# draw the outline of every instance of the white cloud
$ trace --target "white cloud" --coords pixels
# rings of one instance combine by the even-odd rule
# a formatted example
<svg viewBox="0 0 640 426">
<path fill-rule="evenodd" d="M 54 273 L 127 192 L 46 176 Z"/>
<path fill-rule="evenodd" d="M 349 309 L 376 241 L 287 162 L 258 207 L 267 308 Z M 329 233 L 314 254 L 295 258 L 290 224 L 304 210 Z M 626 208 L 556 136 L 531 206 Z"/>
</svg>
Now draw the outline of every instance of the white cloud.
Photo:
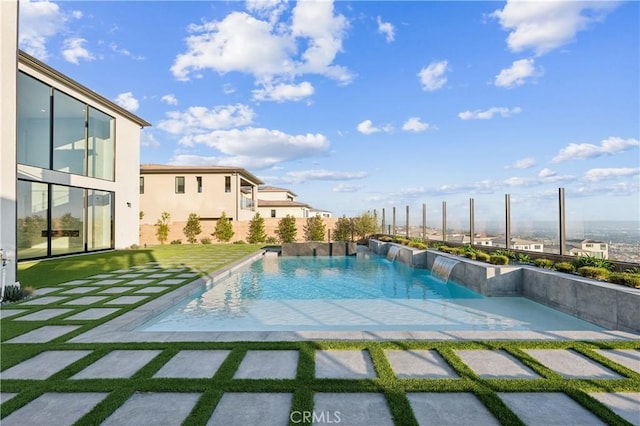
<svg viewBox="0 0 640 426">
<path fill-rule="evenodd" d="M 182 112 L 176 111 L 171 111 L 166 114 L 168 118 L 159 122 L 157 127 L 171 134 L 180 135 L 187 137 L 194 134 L 198 134 L 213 130 L 226 129 L 238 126 L 243 126 L 251 124 L 255 116 L 255 112 L 248 106 L 241 104 L 218 106 L 211 109 L 199 106 L 193 106 Z"/>
<path fill-rule="evenodd" d="M 178 80 L 188 80 L 192 72 L 209 69 L 222 74 L 235 71 L 253 75 L 258 83 L 290 83 L 296 76 L 308 73 L 323 75 L 343 83 L 349 83 L 354 76 L 345 68 L 332 63 L 341 50 L 348 23 L 344 16 L 334 14 L 333 2 L 327 1 L 314 2 L 301 1 L 293 9 L 289 20 L 280 19 L 282 4 L 278 2 L 250 2 L 247 6 L 249 11 L 263 16 L 267 13 L 268 20 L 259 19 L 246 12 L 232 12 L 222 20 L 190 25 L 186 51 L 175 58 L 171 71 Z"/>
<path fill-rule="evenodd" d="M 48 53 L 46 44 L 48 39 L 56 35 L 64 29 L 64 25 L 68 18 L 56 3 L 45 1 L 34 2 L 27 0 L 21 0 L 19 3 L 19 32 L 18 39 L 20 48 L 26 52 L 42 60 L 48 59 Z M 72 18 L 80 16 L 72 14 Z"/>
<path fill-rule="evenodd" d="M 510 31 L 507 41 L 509 49 L 515 52 L 531 49 L 538 55 L 542 55 L 574 40 L 577 33 L 588 28 L 590 24 L 602 21 L 608 13 L 618 6 L 618 2 L 601 1 L 529 1 L 508 0 L 503 9 L 494 11 L 491 16 L 498 19 L 503 29 Z"/>
<path fill-rule="evenodd" d="M 133 54 L 128 50 L 124 48 L 119 47 L 116 43 L 110 43 L 109 47 L 114 53 L 121 54 L 121 55 L 129 57 L 135 60 L 140 60 L 144 59 L 144 57 L 139 55 L 135 55 Z"/>
<path fill-rule="evenodd" d="M 145 147 L 156 148 L 160 146 L 160 144 L 155 138 L 155 137 L 152 132 L 148 129 L 143 129 L 140 134 L 140 143 L 142 147 Z"/>
<path fill-rule="evenodd" d="M 171 94 L 167 94 L 167 95 L 162 96 L 161 100 L 169 105 L 177 105 L 178 103 L 178 101 L 175 95 Z"/>
<path fill-rule="evenodd" d="M 459 113 L 458 117 L 463 120 L 478 119 L 488 120 L 493 118 L 494 115 L 498 114 L 503 117 L 507 118 L 515 114 L 518 114 L 522 111 L 520 107 L 515 107 L 510 109 L 505 107 L 493 107 L 489 109 L 484 111 L 480 110 L 471 111 L 469 110 Z"/>
<path fill-rule="evenodd" d="M 137 99 L 133 96 L 132 92 L 125 92 L 127 93 L 122 93 L 117 96 L 115 100 L 116 104 L 134 113 L 139 107 L 139 103 Z"/>
<path fill-rule="evenodd" d="M 292 171 L 280 176 L 261 177 L 262 180 L 280 184 L 297 184 L 315 180 L 318 181 L 340 181 L 357 180 L 362 179 L 368 176 L 368 173 L 363 171 L 353 172 L 332 171 L 324 169 L 318 169 L 314 170 Z M 341 184 L 333 188 L 334 192 L 354 192 L 344 190 L 346 188 L 348 189 L 350 185 Z M 337 191 L 335 188 L 344 189 L 341 191 Z"/>
<path fill-rule="evenodd" d="M 595 168 L 587 171 L 584 176 L 583 179 L 587 181 L 596 182 L 604 180 L 613 179 L 621 177 L 628 177 L 640 175 L 640 168 Z"/>
<path fill-rule="evenodd" d="M 362 185 L 347 184 L 341 183 L 340 183 L 331 190 L 334 192 L 356 192 L 362 188 Z"/>
<path fill-rule="evenodd" d="M 87 40 L 79 37 L 73 37 L 64 40 L 62 53 L 64 58 L 69 62 L 73 63 L 77 65 L 79 63 L 79 59 L 83 59 L 89 61 L 96 59 L 84 46 Z"/>
<path fill-rule="evenodd" d="M 314 88 L 309 82 L 305 81 L 298 84 L 279 84 L 275 85 L 267 84 L 261 89 L 257 89 L 252 92 L 254 100 L 263 101 L 273 101 L 277 102 L 292 101 L 300 101 L 310 96 L 314 93 Z"/>
<path fill-rule="evenodd" d="M 372 121 L 367 119 L 358 124 L 357 127 L 358 132 L 367 135 L 382 132 L 389 133 L 393 131 L 393 126 L 390 124 L 386 124 L 381 127 L 377 127 L 373 125 Z"/>
<path fill-rule="evenodd" d="M 515 168 L 516 169 L 524 169 L 533 167 L 536 163 L 535 159 L 531 157 L 527 157 L 519 160 L 512 164 L 504 167 L 507 169 Z"/>
<path fill-rule="evenodd" d="M 388 43 L 393 42 L 395 39 L 395 29 L 393 25 L 391 23 L 382 21 L 380 16 L 378 16 L 377 19 L 378 28 L 378 32 L 385 35 L 386 41 Z"/>
<path fill-rule="evenodd" d="M 204 133 L 190 134 L 181 138 L 180 144 L 187 146 L 201 145 L 215 149 L 223 155 L 207 158 L 210 164 L 222 164 L 253 169 L 265 169 L 283 162 L 321 155 L 325 155 L 330 145 L 326 137 L 321 134 L 307 134 L 291 135 L 278 130 L 248 127 L 243 129 L 219 130 Z"/>
<path fill-rule="evenodd" d="M 547 178 L 552 177 L 557 175 L 557 172 L 547 168 L 545 168 L 541 170 L 538 175 L 541 178 Z"/>
<path fill-rule="evenodd" d="M 640 141 L 634 138 L 624 139 L 617 137 L 610 137 L 602 141 L 600 145 L 589 144 L 585 143 L 581 144 L 570 143 L 567 147 L 562 149 L 551 161 L 555 163 L 575 159 L 585 159 L 594 158 L 606 155 L 614 155 L 626 151 L 635 147 L 640 146 Z"/>
<path fill-rule="evenodd" d="M 434 62 L 421 70 L 418 74 L 424 91 L 434 91 L 440 89 L 446 84 L 447 80 L 446 72 L 448 71 L 448 63 L 445 59 L 444 61 Z"/>
<path fill-rule="evenodd" d="M 428 123 L 423 123 L 419 117 L 411 117 L 405 121 L 402 127 L 402 130 L 414 132 L 416 133 L 426 131 L 430 127 Z"/>
<path fill-rule="evenodd" d="M 535 66 L 534 59 L 522 59 L 513 62 L 510 68 L 501 70 L 500 72 L 495 78 L 494 84 L 498 87 L 511 88 L 525 84 L 524 83 L 527 78 L 539 76 L 543 73 L 540 69 L 536 70 Z"/>
</svg>

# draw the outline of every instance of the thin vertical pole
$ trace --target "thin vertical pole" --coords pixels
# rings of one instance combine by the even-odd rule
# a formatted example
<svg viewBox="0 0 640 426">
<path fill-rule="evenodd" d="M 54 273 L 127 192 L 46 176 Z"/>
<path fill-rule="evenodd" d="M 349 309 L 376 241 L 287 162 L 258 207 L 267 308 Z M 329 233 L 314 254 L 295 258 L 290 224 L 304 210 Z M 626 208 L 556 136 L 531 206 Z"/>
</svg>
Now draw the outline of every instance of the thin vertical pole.
<svg viewBox="0 0 640 426">
<path fill-rule="evenodd" d="M 426 204 L 423 203 L 422 206 L 422 238 L 425 242 L 427 240 L 426 233 Z"/>
<path fill-rule="evenodd" d="M 475 232 L 474 227 L 474 220 L 475 222 L 474 215 L 474 199 L 470 197 L 470 203 L 469 207 L 470 213 L 470 245 L 473 246 L 474 244 L 474 236 Z"/>
<path fill-rule="evenodd" d="M 395 236 L 396 232 L 396 209 L 394 206 L 392 209 L 392 235 Z"/>
<path fill-rule="evenodd" d="M 447 240 L 446 231 L 446 225 L 447 227 L 446 220 L 446 201 L 443 201 L 442 204 L 442 241 L 446 241 Z"/>
<path fill-rule="evenodd" d="M 410 237 L 409 224 L 409 207 L 407 204 L 406 209 L 406 237 L 408 238 Z"/>
<path fill-rule="evenodd" d="M 384 233 L 386 229 L 386 221 L 385 208 L 382 208 L 382 224 L 381 229 L 382 227 L 382 233 Z"/>
<path fill-rule="evenodd" d="M 559 253 L 561 256 L 565 256 L 566 238 L 566 234 L 565 211 L 565 188 L 559 188 Z"/>
<path fill-rule="evenodd" d="M 508 250 L 510 245 L 511 231 L 511 224 L 510 217 L 511 219 L 510 208 L 510 194 L 505 194 L 505 246 Z"/>
</svg>

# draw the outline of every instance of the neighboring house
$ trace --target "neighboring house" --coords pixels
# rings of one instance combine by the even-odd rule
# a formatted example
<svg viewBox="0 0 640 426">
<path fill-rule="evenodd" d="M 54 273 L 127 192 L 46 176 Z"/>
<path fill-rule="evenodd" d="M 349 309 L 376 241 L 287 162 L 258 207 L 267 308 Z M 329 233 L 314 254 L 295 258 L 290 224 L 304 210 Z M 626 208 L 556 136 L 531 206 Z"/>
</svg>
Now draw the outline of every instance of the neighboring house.
<svg viewBox="0 0 640 426">
<path fill-rule="evenodd" d="M 270 218 L 281 218 L 289 215 L 298 218 L 307 218 L 319 215 L 324 218 L 331 218 L 331 213 L 327 211 L 314 209 L 306 203 L 296 201 L 297 194 L 285 188 L 281 188 L 272 186 L 262 186 L 258 188 L 258 210 L 263 217 Z"/>
<path fill-rule="evenodd" d="M 515 238 L 511 238 L 508 249 L 523 250 L 537 252 L 544 252 L 544 246 L 542 242 Z M 497 247 L 505 247 L 505 239 L 496 239 L 493 244 Z"/>
<path fill-rule="evenodd" d="M 602 241 L 592 240 L 586 239 L 588 240 L 572 240 L 567 242 L 568 246 L 573 247 L 569 250 L 569 254 L 575 256 L 589 256 L 604 259 L 608 259 L 608 244 Z"/>
<path fill-rule="evenodd" d="M 0 6 L 2 34 L 0 76 L 1 92 L 0 134 L 2 138 L 0 160 L 0 250 L 11 260 L 33 259 L 127 247 L 138 243 L 138 189 L 130 184 L 138 178 L 140 130 L 149 123 L 31 56 L 17 49 L 17 1 L 2 1 Z M 16 281 L 16 264 L 11 262 L 6 269 L 6 285 Z"/>
<path fill-rule="evenodd" d="M 256 213 L 258 185 L 264 182 L 243 168 L 219 166 L 180 166 L 144 164 L 140 167 L 139 186 L 140 210 L 143 214 L 142 224 L 154 224 L 165 211 L 169 213 L 172 221 L 186 222 L 190 213 L 196 213 L 203 222 L 217 220 L 224 212 L 231 221 L 250 221 Z"/>
<path fill-rule="evenodd" d="M 488 237 L 483 237 L 475 236 L 474 239 L 474 245 L 478 246 L 482 246 L 489 247 L 493 246 L 493 242 L 494 238 Z M 462 240 L 463 245 L 464 244 L 469 244 L 471 243 L 470 236 L 466 235 L 465 235 Z"/>
</svg>

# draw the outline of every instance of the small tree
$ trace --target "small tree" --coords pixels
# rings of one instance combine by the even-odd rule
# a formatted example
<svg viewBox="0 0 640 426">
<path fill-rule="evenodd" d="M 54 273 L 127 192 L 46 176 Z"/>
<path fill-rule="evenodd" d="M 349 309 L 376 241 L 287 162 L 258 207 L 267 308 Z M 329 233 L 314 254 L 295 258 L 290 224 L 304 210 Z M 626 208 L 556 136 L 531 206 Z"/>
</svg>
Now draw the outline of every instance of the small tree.
<svg viewBox="0 0 640 426">
<path fill-rule="evenodd" d="M 336 223 L 334 228 L 333 237 L 334 241 L 348 241 L 352 240 L 352 220 L 344 216 L 339 218 Z"/>
<path fill-rule="evenodd" d="M 265 225 L 264 220 L 257 211 L 254 216 L 251 220 L 249 224 L 249 229 L 247 237 L 247 242 L 252 244 L 259 243 L 264 243 L 266 239 Z"/>
<path fill-rule="evenodd" d="M 294 217 L 290 215 L 286 215 L 286 217 L 281 218 L 278 223 L 278 228 L 277 226 L 276 233 L 281 243 L 295 242 L 297 234 L 297 230 L 296 221 Z"/>
<path fill-rule="evenodd" d="M 215 230 L 211 235 L 221 242 L 228 242 L 233 237 L 234 233 L 231 221 L 229 219 L 226 215 L 226 212 L 223 211 L 220 217 L 216 223 Z"/>
<path fill-rule="evenodd" d="M 376 233 L 378 229 L 377 218 L 369 212 L 366 212 L 355 218 L 353 222 L 355 234 L 361 238 L 365 238 L 372 234 Z"/>
<path fill-rule="evenodd" d="M 163 244 L 167 241 L 170 228 L 169 226 L 170 214 L 166 211 L 161 214 L 161 218 L 157 220 L 156 224 L 154 225 L 156 228 L 156 235 L 160 243 Z"/>
<path fill-rule="evenodd" d="M 183 232 L 188 242 L 193 244 L 197 242 L 197 237 L 202 231 L 199 216 L 195 213 L 190 213 L 186 224 L 184 228 L 183 227 Z"/>
<path fill-rule="evenodd" d="M 315 217 L 307 218 L 306 225 L 304 226 L 305 240 L 308 241 L 324 241 L 326 230 L 325 224 L 320 216 L 316 215 Z"/>
</svg>

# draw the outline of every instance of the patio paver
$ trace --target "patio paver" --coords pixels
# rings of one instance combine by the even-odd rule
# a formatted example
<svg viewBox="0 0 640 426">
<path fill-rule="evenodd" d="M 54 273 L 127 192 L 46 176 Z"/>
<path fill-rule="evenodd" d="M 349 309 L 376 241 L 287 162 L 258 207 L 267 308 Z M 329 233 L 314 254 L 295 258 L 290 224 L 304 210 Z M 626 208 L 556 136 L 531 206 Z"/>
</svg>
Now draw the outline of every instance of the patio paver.
<svg viewBox="0 0 640 426">
<path fill-rule="evenodd" d="M 154 374 L 153 378 L 210 378 L 214 376 L 220 366 L 227 357 L 231 351 L 229 350 L 181 350 L 172 358 L 159 370 Z"/>
<path fill-rule="evenodd" d="M 151 286 L 153 287 L 148 287 L 142 288 L 134 292 L 134 293 L 138 294 L 142 294 L 147 293 L 152 294 L 159 293 L 165 290 L 170 287 L 156 286 Z"/>
<path fill-rule="evenodd" d="M 502 350 L 457 350 L 456 353 L 466 365 L 470 367 L 479 377 L 486 378 L 540 378 L 540 376 L 507 352 Z"/>
<path fill-rule="evenodd" d="M 314 412 L 317 416 L 324 415 L 324 418 L 317 419 L 313 424 L 325 424 L 332 423 L 359 426 L 367 426 L 374 425 L 379 426 L 394 425 L 393 419 L 386 400 L 383 394 L 375 393 L 318 393 L 314 395 Z"/>
<path fill-rule="evenodd" d="M 94 320 L 102 318 L 120 310 L 119 308 L 90 308 L 69 317 L 65 318 L 65 320 Z"/>
<path fill-rule="evenodd" d="M 640 350 L 628 349 L 617 349 L 615 350 L 596 350 L 596 352 L 608 358 L 619 364 L 624 366 L 640 374 Z"/>
<path fill-rule="evenodd" d="M 90 279 L 77 279 L 79 280 L 74 280 L 62 283 L 61 283 L 58 285 L 65 286 L 76 286 L 85 284 L 94 281 Z"/>
<path fill-rule="evenodd" d="M 317 378 L 339 378 L 352 379 L 373 378 L 377 377 L 368 351 L 362 350 L 318 350 L 316 353 L 316 368 L 315 373 Z"/>
<path fill-rule="evenodd" d="M 104 279 L 106 280 L 102 280 L 94 282 L 93 284 L 98 285 L 112 285 L 121 283 L 124 280 L 120 279 Z"/>
<path fill-rule="evenodd" d="M 452 367 L 434 350 L 386 350 L 385 353 L 393 370 L 398 378 L 455 378 L 459 377 Z"/>
<path fill-rule="evenodd" d="M 45 393 L 9 415 L 2 419 L 2 426 L 51 426 L 54 424 L 57 426 L 72 425 L 106 397 L 109 393 Z M 52 419 L 55 419 L 55 423 L 52 423 Z"/>
<path fill-rule="evenodd" d="M 534 349 L 524 349 L 523 351 L 535 358 L 547 367 L 566 378 L 587 378 L 610 379 L 620 378 L 621 376 L 598 363 L 574 351 L 558 349 L 556 350 Z"/>
<path fill-rule="evenodd" d="M 55 296 L 46 296 L 42 297 L 36 297 L 38 298 L 28 300 L 24 302 L 20 302 L 20 305 L 43 305 L 55 303 L 68 299 L 67 297 Z"/>
<path fill-rule="evenodd" d="M 0 319 L 8 318 L 28 311 L 28 309 L 0 309 Z"/>
<path fill-rule="evenodd" d="M 99 294 L 117 294 L 126 292 L 131 290 L 135 288 L 136 287 L 110 287 L 108 288 L 103 290 L 98 293 Z"/>
<path fill-rule="evenodd" d="M 89 286 L 85 287 L 79 287 L 71 288 L 61 292 L 60 294 L 66 294 L 64 295 L 71 294 L 84 294 L 98 289 L 101 287 L 92 287 Z"/>
<path fill-rule="evenodd" d="M 18 364 L 2 372 L 2 379 L 23 379 L 44 380 L 75 362 L 93 352 L 89 350 L 62 350 L 60 351 L 49 351 L 41 353 Z"/>
<path fill-rule="evenodd" d="M 1 404 L 9 400 L 17 395 L 17 393 L 1 392 L 0 393 L 0 404 Z"/>
<path fill-rule="evenodd" d="M 294 350 L 251 350 L 246 353 L 234 376 L 235 379 L 295 379 L 296 375 L 299 355 L 298 351 Z"/>
<path fill-rule="evenodd" d="M 141 285 L 148 284 L 154 281 L 153 279 L 137 279 L 127 282 L 128 285 Z"/>
<path fill-rule="evenodd" d="M 161 352 L 160 350 L 114 350 L 98 360 L 70 378 L 71 379 L 106 378 L 129 378 Z"/>
<path fill-rule="evenodd" d="M 93 304 L 99 302 L 108 298 L 107 296 L 84 296 L 69 301 L 64 303 L 64 305 L 88 305 Z"/>
<path fill-rule="evenodd" d="M 407 397 L 412 408 L 417 421 L 419 425 L 440 425 L 445 426 L 470 425 L 479 426 L 498 425 L 500 424 L 491 413 L 477 397 L 471 393 L 459 392 L 461 393 L 407 393 Z"/>
<path fill-rule="evenodd" d="M 67 326 L 44 326 L 6 341 L 6 343 L 41 343 L 48 342 L 73 331 L 81 327 L 79 326 L 69 325 Z"/>
<path fill-rule="evenodd" d="M 66 313 L 73 311 L 73 309 L 67 309 L 62 308 L 58 309 L 44 309 L 18 318 L 16 321 L 38 321 L 47 320 Z"/>
<path fill-rule="evenodd" d="M 564 393 L 498 393 L 499 396 L 511 410 L 523 420 L 523 422 L 529 426 L 568 425 L 579 425 L 583 426 L 592 425 L 600 425 L 604 424 L 600 419 L 593 414 Z"/>
<path fill-rule="evenodd" d="M 175 285 L 180 284 L 185 282 L 185 279 L 183 278 L 181 279 L 166 279 L 159 282 L 156 284 L 163 285 Z"/>
<path fill-rule="evenodd" d="M 148 298 L 145 296 L 122 296 L 104 303 L 106 304 L 104 305 L 121 305 L 134 304 L 146 299 Z"/>
<path fill-rule="evenodd" d="M 47 294 L 61 289 L 57 288 L 59 287 L 45 287 L 41 288 L 35 289 L 33 294 L 37 296 L 39 296 Z"/>
<path fill-rule="evenodd" d="M 178 425 L 182 424 L 197 402 L 201 394 L 197 393 L 172 393 L 157 392 L 155 393 L 137 393 L 133 395 L 103 422 L 100 426 L 141 425 Z"/>
<path fill-rule="evenodd" d="M 620 392 L 616 393 L 590 393 L 589 395 L 601 402 L 614 412 L 632 424 L 636 426 L 640 425 L 640 393 L 636 392 Z"/>
<path fill-rule="evenodd" d="M 225 393 L 221 398 L 207 424 L 207 426 L 219 425 L 230 426 L 243 426 L 250 425 L 273 426 L 287 426 L 289 423 L 289 416 L 291 408 L 292 394 L 288 393 Z"/>
</svg>

